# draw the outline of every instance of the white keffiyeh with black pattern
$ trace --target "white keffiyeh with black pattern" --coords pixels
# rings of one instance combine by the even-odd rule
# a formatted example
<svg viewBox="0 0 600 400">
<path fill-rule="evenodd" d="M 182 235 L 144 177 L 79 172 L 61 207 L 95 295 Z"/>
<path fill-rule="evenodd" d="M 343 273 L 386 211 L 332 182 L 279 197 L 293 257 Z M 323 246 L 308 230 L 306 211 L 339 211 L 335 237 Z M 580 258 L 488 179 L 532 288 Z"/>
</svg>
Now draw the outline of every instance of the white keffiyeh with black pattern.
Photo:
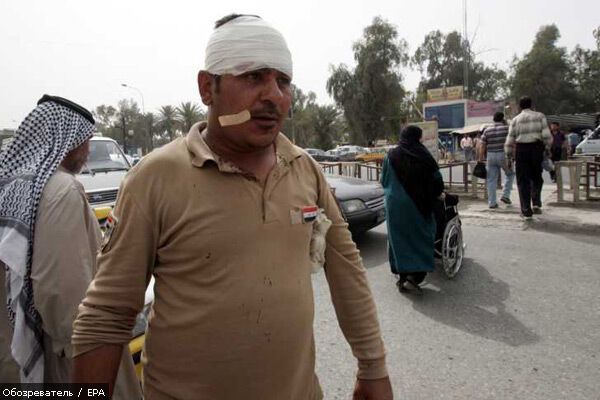
<svg viewBox="0 0 600 400">
<path fill-rule="evenodd" d="M 42 383 L 44 375 L 43 338 L 40 316 L 34 305 L 31 278 L 31 265 L 36 214 L 44 186 L 68 153 L 93 135 L 94 124 L 77 112 L 56 102 L 49 101 L 40 104 L 27 116 L 16 131 L 14 139 L 5 151 L 0 154 L 0 260 L 6 266 L 7 304 L 9 319 L 14 328 L 14 332 L 11 346 L 12 354 L 21 369 L 21 383 Z"/>
</svg>

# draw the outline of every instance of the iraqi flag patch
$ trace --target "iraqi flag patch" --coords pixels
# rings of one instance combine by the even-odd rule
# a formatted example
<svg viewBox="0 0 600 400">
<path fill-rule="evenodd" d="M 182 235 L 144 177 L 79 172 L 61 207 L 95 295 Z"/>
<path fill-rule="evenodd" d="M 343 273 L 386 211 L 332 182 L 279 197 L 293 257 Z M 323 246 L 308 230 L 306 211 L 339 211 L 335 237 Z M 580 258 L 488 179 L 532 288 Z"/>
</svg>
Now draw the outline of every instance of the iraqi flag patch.
<svg viewBox="0 0 600 400">
<path fill-rule="evenodd" d="M 301 211 L 302 213 L 302 219 L 304 223 L 308 223 L 314 221 L 316 218 L 318 214 L 318 210 L 319 210 L 317 206 L 308 206 L 306 207 L 302 207 Z"/>
</svg>

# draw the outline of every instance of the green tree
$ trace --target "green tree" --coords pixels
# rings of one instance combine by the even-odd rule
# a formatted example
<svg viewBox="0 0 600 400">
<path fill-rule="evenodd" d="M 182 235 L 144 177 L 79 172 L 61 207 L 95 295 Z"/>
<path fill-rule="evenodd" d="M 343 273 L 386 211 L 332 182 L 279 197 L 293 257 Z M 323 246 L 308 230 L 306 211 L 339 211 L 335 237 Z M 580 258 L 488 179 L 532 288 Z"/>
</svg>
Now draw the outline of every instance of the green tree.
<svg viewBox="0 0 600 400">
<path fill-rule="evenodd" d="M 327 82 L 327 91 L 334 99 L 337 105 L 343 109 L 345 118 L 348 124 L 353 143 L 364 145 L 378 138 L 386 137 L 399 129 L 400 107 L 405 93 L 402 83 L 403 78 L 399 68 L 408 63 L 407 44 L 403 39 L 399 39 L 396 27 L 380 17 L 375 17 L 371 25 L 365 28 L 361 39 L 353 44 L 354 58 L 357 66 L 353 69 L 343 64 L 331 67 L 331 74 Z"/>
<path fill-rule="evenodd" d="M 339 111 L 334 105 L 315 105 L 311 111 L 311 122 L 313 133 L 312 139 L 310 143 L 311 147 L 327 150 L 334 147 L 334 141 L 338 138 L 341 131 L 341 122 L 339 116 Z"/>
<path fill-rule="evenodd" d="M 580 111 L 589 112 L 594 112 L 600 110 L 600 27 L 593 32 L 598 46 L 595 50 L 584 49 L 579 46 L 576 47 L 571 54 L 571 66 L 573 73 L 573 82 L 579 98 L 577 103 Z"/>
<path fill-rule="evenodd" d="M 573 83 L 574 72 L 567 56 L 567 50 L 563 47 L 557 47 L 557 42 L 561 35 L 555 24 L 541 27 L 536 36 L 530 51 L 521 58 L 516 58 L 513 63 L 513 73 L 511 89 L 512 94 L 515 99 L 525 95 L 531 96 L 535 109 L 548 114 L 556 114 L 578 112 L 579 97 Z"/>
<path fill-rule="evenodd" d="M 96 121 L 97 129 L 102 133 L 104 133 L 113 126 L 115 118 L 117 111 L 113 106 L 109 105 L 101 105 L 96 107 L 96 108 L 93 112 L 94 117 Z"/>
<path fill-rule="evenodd" d="M 193 124 L 206 118 L 205 114 L 199 106 L 198 104 L 191 102 L 182 102 L 179 107 L 176 108 L 176 112 L 178 120 L 181 125 L 182 132 L 187 133 L 191 128 Z"/>
<path fill-rule="evenodd" d="M 420 93 L 425 93 L 427 89 L 439 88 L 445 86 L 466 86 L 468 89 L 467 96 L 475 100 L 483 101 L 503 98 L 507 93 L 507 73 L 494 65 L 488 66 L 476 61 L 476 54 L 474 54 L 468 41 L 464 40 L 460 33 L 456 31 L 445 34 L 438 30 L 427 34 L 422 44 L 415 52 L 412 58 L 412 64 L 418 68 L 422 76 L 418 91 Z M 467 56 L 468 76 L 468 82 L 465 82 L 464 72 L 465 58 Z"/>
<path fill-rule="evenodd" d="M 172 141 L 175 137 L 177 133 L 177 127 L 179 123 L 176 108 L 170 105 L 160 106 L 159 113 L 159 125 L 161 132 L 167 135 L 168 141 Z"/>
<path fill-rule="evenodd" d="M 145 145 L 143 147 L 143 153 L 146 154 L 154 149 L 155 145 L 155 136 L 157 132 L 158 121 L 156 115 L 151 112 L 142 115 L 139 121 L 139 124 L 143 131 L 145 135 L 146 139 Z"/>
<path fill-rule="evenodd" d="M 134 147 L 144 140 L 139 138 L 143 135 L 140 129 L 134 129 L 141 116 L 138 104 L 132 99 L 123 99 L 118 102 L 116 110 L 114 128 L 111 133 L 114 134 L 119 133 L 114 139 L 120 142 L 125 152 L 130 151 L 132 147 Z"/>
<path fill-rule="evenodd" d="M 295 85 L 292 85 L 292 103 L 289 118 L 283 123 L 282 132 L 297 145 L 301 147 L 310 147 L 312 139 L 311 118 L 312 109 L 316 104 L 316 95 L 313 91 L 306 94 L 299 88 Z"/>
</svg>

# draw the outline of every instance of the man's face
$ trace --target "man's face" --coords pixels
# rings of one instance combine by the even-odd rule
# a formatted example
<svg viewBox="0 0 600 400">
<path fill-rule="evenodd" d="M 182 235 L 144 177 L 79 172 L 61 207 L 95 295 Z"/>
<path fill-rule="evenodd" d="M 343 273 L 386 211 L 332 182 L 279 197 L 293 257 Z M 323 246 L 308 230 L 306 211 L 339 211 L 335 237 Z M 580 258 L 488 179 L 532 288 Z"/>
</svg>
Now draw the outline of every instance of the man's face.
<svg viewBox="0 0 600 400">
<path fill-rule="evenodd" d="M 261 69 L 237 76 L 229 75 L 222 75 L 218 87 L 214 78 L 209 76 L 200 74 L 200 90 L 204 103 L 210 106 L 211 122 L 218 124 L 215 117 L 240 113 L 244 110 L 248 110 L 251 116 L 250 120 L 241 124 L 218 128 L 219 134 L 241 150 L 251 150 L 268 147 L 273 143 L 281 128 L 288 114 L 291 103 L 291 79 L 283 73 L 273 69 Z M 205 81 L 210 78 L 210 83 Z"/>
<path fill-rule="evenodd" d="M 75 174 L 80 172 L 86 162 L 89 155 L 90 148 L 89 144 L 90 140 L 88 139 L 79 146 L 69 152 L 66 156 L 61 165 L 70 172 Z"/>
<path fill-rule="evenodd" d="M 559 130 L 559 125 L 552 123 L 550 126 L 551 132 L 553 133 L 557 133 Z"/>
</svg>

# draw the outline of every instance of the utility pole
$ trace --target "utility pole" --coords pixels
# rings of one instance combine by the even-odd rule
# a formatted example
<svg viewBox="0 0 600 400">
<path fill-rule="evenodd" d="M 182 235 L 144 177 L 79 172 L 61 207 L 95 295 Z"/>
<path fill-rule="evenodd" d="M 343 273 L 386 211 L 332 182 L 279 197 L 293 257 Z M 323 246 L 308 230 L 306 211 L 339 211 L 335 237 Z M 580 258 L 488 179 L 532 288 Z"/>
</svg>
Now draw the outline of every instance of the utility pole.
<svg viewBox="0 0 600 400">
<path fill-rule="evenodd" d="M 464 93 L 464 97 L 468 99 L 469 97 L 469 72 L 470 50 L 468 34 L 467 23 L 467 0 L 463 0 L 463 44 L 464 48 L 463 65 L 463 79 Z"/>
</svg>

